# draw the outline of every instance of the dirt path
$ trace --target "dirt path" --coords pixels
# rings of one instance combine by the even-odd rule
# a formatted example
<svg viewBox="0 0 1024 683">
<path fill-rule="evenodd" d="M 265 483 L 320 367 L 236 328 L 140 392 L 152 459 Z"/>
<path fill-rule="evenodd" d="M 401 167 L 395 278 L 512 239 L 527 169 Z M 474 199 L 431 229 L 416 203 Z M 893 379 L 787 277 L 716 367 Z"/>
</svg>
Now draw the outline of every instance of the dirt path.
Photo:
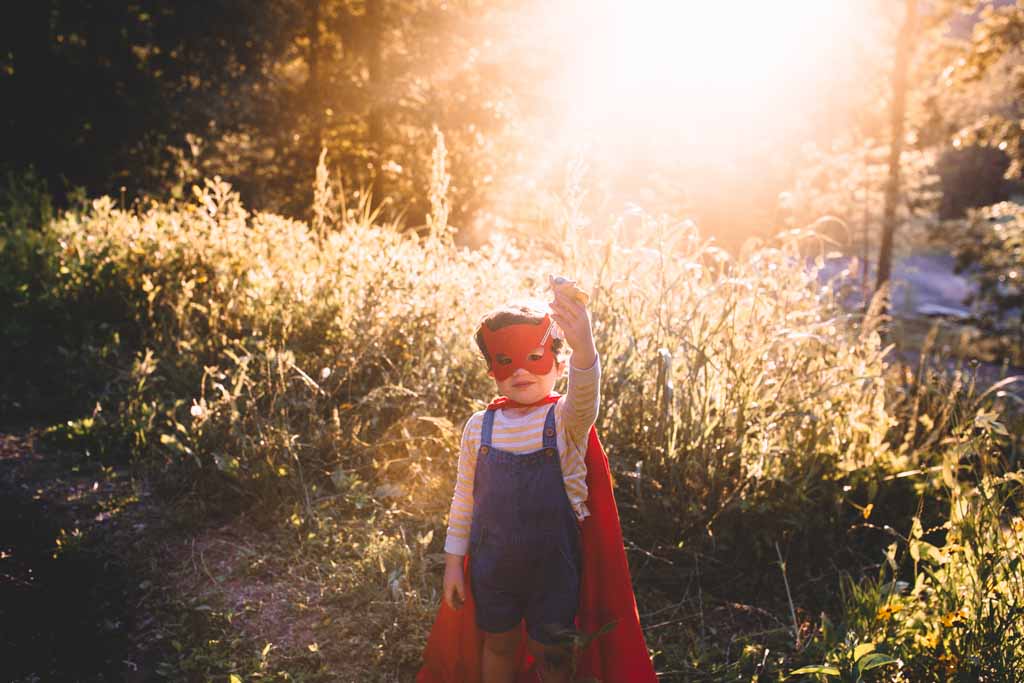
<svg viewBox="0 0 1024 683">
<path fill-rule="evenodd" d="M 0 683 L 32 683 L 54 681 L 225 681 L 254 679 L 351 682 L 412 680 L 434 608 L 433 598 L 412 593 L 395 598 L 386 577 L 413 555 L 400 529 L 386 536 L 378 520 L 323 517 L 317 524 L 297 528 L 285 510 L 283 523 L 260 524 L 244 513 L 216 519 L 184 504 L 175 505 L 147 492 L 124 468 L 107 467 L 77 449 L 62 453 L 45 446 L 37 433 L 0 434 Z"/>
<path fill-rule="evenodd" d="M 151 646 L 145 642 L 146 622 L 138 617 L 145 609 L 150 583 L 140 576 L 140 538 L 145 534 L 144 507 L 130 479 L 122 472 L 74 455 L 44 455 L 38 450 L 36 436 L 0 434 L 0 521 L 0 660 L 6 680 L 22 683 L 38 681 L 140 681 L 149 679 L 143 663 Z"/>
</svg>

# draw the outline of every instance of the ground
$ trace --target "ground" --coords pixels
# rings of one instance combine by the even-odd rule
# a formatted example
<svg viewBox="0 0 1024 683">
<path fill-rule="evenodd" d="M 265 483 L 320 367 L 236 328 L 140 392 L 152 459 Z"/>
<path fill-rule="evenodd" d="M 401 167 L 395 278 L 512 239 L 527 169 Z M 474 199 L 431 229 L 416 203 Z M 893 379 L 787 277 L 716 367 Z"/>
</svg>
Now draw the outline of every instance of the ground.
<svg viewBox="0 0 1024 683">
<path fill-rule="evenodd" d="M 388 497 L 345 508 L 328 495 L 311 510 L 284 508 L 271 515 L 255 508 L 224 515 L 196 509 L 194 500 L 153 493 L 129 468 L 103 465 L 82 449 L 59 450 L 35 431 L 0 435 L 0 506 L 5 532 L 0 543 L 0 659 L 12 683 L 47 681 L 300 681 L 413 681 L 439 599 L 443 529 L 435 515 L 410 512 Z M 737 600 L 736 575 L 718 559 L 645 541 L 626 496 L 620 503 L 642 625 L 662 680 L 714 681 L 759 675 L 765 680 L 796 667 L 817 623 L 798 596 L 795 614 L 777 597 L 783 576 L 772 557 L 763 562 L 763 575 L 744 578 L 766 588 L 753 605 Z M 797 596 L 828 591 L 833 582 L 812 577 L 792 586 Z M 792 636 L 793 617 L 800 625 L 799 645 Z"/>
<path fill-rule="evenodd" d="M 153 583 L 140 578 L 134 565 L 139 559 L 123 542 L 152 536 L 139 504 L 141 497 L 121 472 L 82 460 L 72 464 L 43 456 L 35 447 L 34 436 L 0 435 L 0 484 L 4 491 L 0 506 L 5 531 L 0 546 L 0 623 L 4 624 L 0 653 L 6 673 L 16 682 L 59 680 L 141 680 L 153 644 L 144 639 L 150 624 L 145 615 L 153 594 Z"/>
<path fill-rule="evenodd" d="M 5 531 L 0 547 L 0 657 L 10 681 L 142 681 L 271 680 L 391 681 L 412 679 L 425 636 L 435 595 L 420 596 L 392 566 L 397 556 L 394 539 L 378 533 L 372 518 L 340 520 L 324 515 L 324 523 L 271 524 L 243 513 L 215 519 L 151 493 L 127 468 L 106 466 L 79 452 L 61 452 L 43 444 L 38 431 L 0 435 L 0 505 Z M 430 563 L 421 553 L 420 566 Z"/>
</svg>

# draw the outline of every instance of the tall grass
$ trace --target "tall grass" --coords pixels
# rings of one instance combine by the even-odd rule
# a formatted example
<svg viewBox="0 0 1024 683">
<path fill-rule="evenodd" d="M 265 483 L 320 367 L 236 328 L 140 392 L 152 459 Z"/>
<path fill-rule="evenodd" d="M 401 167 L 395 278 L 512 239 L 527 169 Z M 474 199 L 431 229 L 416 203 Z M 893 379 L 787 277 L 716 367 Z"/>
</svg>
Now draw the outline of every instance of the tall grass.
<svg viewBox="0 0 1024 683">
<path fill-rule="evenodd" d="M 543 296 L 547 273 L 574 275 L 592 294 L 593 321 L 604 372 L 599 428 L 612 460 L 627 521 L 661 546 L 705 546 L 729 566 L 775 569 L 776 543 L 799 539 L 808 562 L 828 560 L 825 544 L 842 542 L 855 503 L 869 515 L 882 482 L 950 463 L 962 411 L 997 417 L 961 403 L 959 388 L 936 394 L 923 376 L 893 380 L 876 310 L 854 317 L 837 306 L 832 287 L 818 279 L 813 235 L 797 230 L 731 255 L 701 237 L 694 224 L 646 216 L 596 229 L 580 217 L 580 187 L 571 188 L 554 244 L 525 243 L 494 235 L 491 244 L 473 252 L 455 245 L 446 220 L 444 153 L 439 146 L 426 234 L 381 221 L 366 199 L 349 207 L 322 167 L 318 174 L 313 226 L 279 216 L 248 211 L 228 184 L 215 177 L 196 188 L 190 201 L 125 208 L 104 197 L 2 245 L 9 290 L 22 292 L 7 325 L 20 325 L 21 346 L 52 360 L 35 374 L 65 373 L 66 391 L 86 397 L 83 418 L 65 434 L 86 435 L 98 451 L 129 452 L 138 472 L 201 505 L 233 503 L 267 511 L 287 509 L 296 528 L 321 530 L 325 509 L 357 516 L 382 509 L 416 519 L 416 540 L 391 538 L 378 560 L 387 588 L 414 589 L 417 618 L 430 614 L 429 550 L 438 551 L 454 476 L 459 427 L 495 391 L 471 339 L 483 311 L 514 298 Z M 945 561 L 928 581 L 966 582 Z M 43 301 L 60 325 L 43 327 L 31 314 Z M 52 329 L 77 330 L 62 345 L 45 336 Z M 961 517 L 983 519 L 981 508 Z"/>
<path fill-rule="evenodd" d="M 645 218 L 641 238 L 627 243 L 613 228 L 603 239 L 584 241 L 568 220 L 564 254 L 547 258 L 504 239 L 473 253 L 454 246 L 444 225 L 442 200 L 436 199 L 439 227 L 425 236 L 369 222 L 359 210 L 323 206 L 316 211 L 317 230 L 283 217 L 248 213 L 227 184 L 214 178 L 196 190 L 192 203 L 125 210 L 102 198 L 84 212 L 65 215 L 45 228 L 59 246 L 55 266 L 68 301 L 98 298 L 119 318 L 121 372 L 97 415 L 128 439 L 138 463 L 157 469 L 184 469 L 190 481 L 222 482 L 245 495 L 274 500 L 321 495 L 339 467 L 351 482 L 373 474 L 374 444 L 389 426 L 408 416 L 444 417 L 457 425 L 494 392 L 469 340 L 481 312 L 510 298 L 540 294 L 546 272 L 569 272 L 593 290 L 593 318 L 605 371 L 601 429 L 616 462 L 641 463 L 637 489 L 651 513 L 687 533 L 696 527 L 711 530 L 734 511 L 795 524 L 801 508 L 825 482 L 890 463 L 885 437 L 893 418 L 886 412 L 881 341 L 874 329 L 852 325 L 800 254 L 800 234 L 787 235 L 777 246 L 754 248 L 735 258 L 701 238 L 694 226 Z"/>
<path fill-rule="evenodd" d="M 859 326 L 835 305 L 831 287 L 822 285 L 801 254 L 800 233 L 785 236 L 778 246 L 753 248 L 735 258 L 700 238 L 692 223 L 670 225 L 647 221 L 648 243 L 627 247 L 610 240 L 597 246 L 587 262 L 594 264 L 595 297 L 594 312 L 605 362 L 603 430 L 618 456 L 639 463 L 638 484 L 652 517 L 680 529 L 680 540 L 698 525 L 713 533 L 738 511 L 752 524 L 786 525 L 830 481 L 893 466 L 886 435 L 893 421 L 885 406 L 884 349 L 873 325 Z"/>
</svg>

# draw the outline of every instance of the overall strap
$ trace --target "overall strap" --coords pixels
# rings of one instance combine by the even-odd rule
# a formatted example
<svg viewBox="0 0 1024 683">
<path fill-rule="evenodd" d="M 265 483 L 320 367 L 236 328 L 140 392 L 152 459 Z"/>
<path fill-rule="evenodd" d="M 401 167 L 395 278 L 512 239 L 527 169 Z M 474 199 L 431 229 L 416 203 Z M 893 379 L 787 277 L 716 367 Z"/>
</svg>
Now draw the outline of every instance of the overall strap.
<svg viewBox="0 0 1024 683">
<path fill-rule="evenodd" d="M 557 441 L 555 417 L 555 405 L 553 402 L 547 413 L 544 425 L 543 436 L 543 448 L 548 449 L 555 449 L 557 452 Z"/>
<path fill-rule="evenodd" d="M 493 426 L 496 410 L 487 409 L 484 414 L 480 440 L 480 447 L 483 448 L 485 447 L 490 448 L 491 446 Z"/>
</svg>

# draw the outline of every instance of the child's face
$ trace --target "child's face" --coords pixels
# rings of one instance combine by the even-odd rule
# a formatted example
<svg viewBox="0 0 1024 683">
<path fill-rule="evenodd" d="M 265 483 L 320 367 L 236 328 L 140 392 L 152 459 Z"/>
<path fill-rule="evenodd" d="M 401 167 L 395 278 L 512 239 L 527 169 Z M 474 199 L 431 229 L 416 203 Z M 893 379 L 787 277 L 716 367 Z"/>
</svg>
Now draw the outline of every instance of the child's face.
<svg viewBox="0 0 1024 683">
<path fill-rule="evenodd" d="M 565 367 L 564 361 L 555 361 L 548 372 L 542 375 L 534 374 L 521 367 L 516 369 L 511 376 L 504 379 L 496 379 L 493 370 L 488 373 L 495 380 L 499 394 L 521 404 L 531 404 L 549 395 Z M 538 346 L 531 352 L 531 357 L 541 357 L 545 351 L 543 347 Z M 502 362 L 500 356 L 497 361 Z"/>
</svg>

